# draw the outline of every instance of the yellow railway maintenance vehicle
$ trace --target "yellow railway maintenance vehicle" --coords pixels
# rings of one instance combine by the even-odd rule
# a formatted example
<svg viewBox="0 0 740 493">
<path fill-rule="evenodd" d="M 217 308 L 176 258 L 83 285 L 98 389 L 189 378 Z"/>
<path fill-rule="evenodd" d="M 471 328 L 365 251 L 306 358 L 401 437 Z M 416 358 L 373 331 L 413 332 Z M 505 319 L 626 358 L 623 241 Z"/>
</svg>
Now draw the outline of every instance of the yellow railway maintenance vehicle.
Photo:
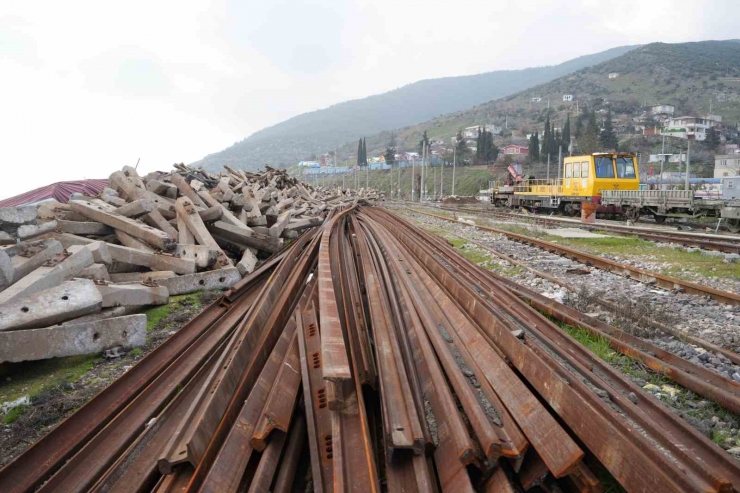
<svg viewBox="0 0 740 493">
<path fill-rule="evenodd" d="M 557 179 L 525 179 L 515 184 L 508 205 L 536 211 L 551 211 L 569 215 L 579 215 L 584 202 L 597 204 L 597 212 L 611 214 L 619 213 L 619 207 L 601 205 L 601 191 L 606 190 L 639 190 L 639 171 L 635 155 L 628 153 L 596 153 L 589 155 L 564 157 L 563 176 Z"/>
</svg>

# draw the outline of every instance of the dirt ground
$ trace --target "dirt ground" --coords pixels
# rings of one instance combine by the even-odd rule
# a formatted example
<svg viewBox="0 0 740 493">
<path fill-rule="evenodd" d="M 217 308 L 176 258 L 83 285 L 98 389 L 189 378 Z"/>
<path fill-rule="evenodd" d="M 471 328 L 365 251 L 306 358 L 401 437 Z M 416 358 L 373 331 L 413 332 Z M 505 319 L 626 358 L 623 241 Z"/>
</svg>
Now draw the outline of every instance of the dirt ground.
<svg viewBox="0 0 740 493">
<path fill-rule="evenodd" d="M 13 401 L 26 395 L 31 403 L 16 407 L 0 416 L 0 467 L 7 464 L 46 434 L 55 426 L 73 413 L 183 326 L 202 310 L 220 296 L 221 292 L 202 292 L 189 295 L 171 297 L 169 304 L 146 309 L 148 334 L 146 345 L 129 351 L 120 358 L 106 359 L 100 355 L 80 356 L 6 365 L 0 365 L 0 404 Z"/>
</svg>

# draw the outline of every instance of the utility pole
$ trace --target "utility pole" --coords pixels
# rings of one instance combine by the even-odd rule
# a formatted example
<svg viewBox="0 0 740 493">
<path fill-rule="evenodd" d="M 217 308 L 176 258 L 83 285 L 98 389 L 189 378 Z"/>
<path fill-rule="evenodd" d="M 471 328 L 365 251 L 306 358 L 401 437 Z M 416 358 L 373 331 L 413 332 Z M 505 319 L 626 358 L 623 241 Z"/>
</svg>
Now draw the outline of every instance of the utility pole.
<svg viewBox="0 0 740 493">
<path fill-rule="evenodd" d="M 400 202 L 401 194 L 401 167 L 399 162 L 398 164 L 398 168 L 397 187 L 397 198 Z"/>
<path fill-rule="evenodd" d="M 691 139 L 689 139 L 689 135 L 687 133 L 687 146 L 686 167 L 685 186 L 685 190 L 689 190 L 689 182 L 690 162 L 690 143 Z"/>
<path fill-rule="evenodd" d="M 369 189 L 369 164 L 370 163 L 366 164 L 366 189 Z"/>
<path fill-rule="evenodd" d="M 558 168 L 559 176 L 563 176 L 559 173 L 561 173 L 562 165 L 562 145 L 559 145 L 558 162 Z"/>
<path fill-rule="evenodd" d="M 423 201 L 425 197 L 425 172 L 426 150 L 426 145 L 423 141 L 422 146 L 422 162 L 421 167 L 420 190 L 420 201 Z"/>
<path fill-rule="evenodd" d="M 436 169 L 433 165 L 432 167 L 433 171 L 433 196 L 436 201 L 437 194 L 436 179 Z"/>
<path fill-rule="evenodd" d="M 416 158 L 412 159 L 412 174 L 411 179 L 412 183 L 411 184 L 411 202 L 415 201 L 415 159 Z"/>
<path fill-rule="evenodd" d="M 663 172 L 665 157 L 665 135 L 663 135 L 662 142 L 662 148 L 660 166 L 659 186 L 659 190 L 662 190 L 662 182 Z M 679 158 L 680 160 L 680 155 Z"/>
<path fill-rule="evenodd" d="M 440 189 L 440 201 L 444 195 L 444 180 L 445 162 L 443 159 L 441 167 Z"/>
<path fill-rule="evenodd" d="M 455 196 L 455 181 L 456 161 L 456 143 L 453 148 L 453 165 L 452 186 L 452 196 Z"/>
</svg>

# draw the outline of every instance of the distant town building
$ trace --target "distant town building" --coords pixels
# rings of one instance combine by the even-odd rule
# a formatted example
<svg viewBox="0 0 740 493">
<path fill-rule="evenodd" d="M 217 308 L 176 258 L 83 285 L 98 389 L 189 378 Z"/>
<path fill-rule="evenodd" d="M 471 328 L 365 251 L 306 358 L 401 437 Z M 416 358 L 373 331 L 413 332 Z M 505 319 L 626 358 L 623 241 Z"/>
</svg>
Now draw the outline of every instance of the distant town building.
<svg viewBox="0 0 740 493">
<path fill-rule="evenodd" d="M 300 161 L 298 165 L 299 167 L 303 167 L 318 168 L 321 166 L 319 162 L 313 161 Z"/>
<path fill-rule="evenodd" d="M 609 73 L 608 76 L 609 79 L 614 79 L 618 78 L 619 74 L 620 73 L 614 72 L 613 73 Z"/>
<path fill-rule="evenodd" d="M 484 127 L 488 131 L 495 135 L 500 134 L 503 128 L 495 125 L 491 123 L 481 123 L 483 124 L 467 127 L 463 130 L 463 137 L 468 140 L 476 139 L 478 136 L 478 130 Z"/>
<path fill-rule="evenodd" d="M 524 146 L 514 145 L 516 144 L 511 144 L 502 148 L 503 154 L 510 155 L 528 155 L 529 151 L 528 147 Z"/>
<path fill-rule="evenodd" d="M 721 120 L 716 120 L 714 116 L 708 117 L 682 116 L 681 117 L 669 118 L 664 121 L 664 126 L 661 130 L 661 135 L 669 136 L 684 139 L 690 138 L 701 141 L 705 141 L 708 130 L 713 127 L 717 128 L 721 128 Z"/>
<path fill-rule="evenodd" d="M 725 154 L 740 154 L 740 149 L 738 145 L 739 144 L 726 144 L 725 147 Z"/>
<path fill-rule="evenodd" d="M 659 162 L 668 163 L 678 163 L 686 161 L 686 153 L 675 154 L 667 153 L 665 154 L 650 154 L 648 162 L 651 163 L 661 163 Z"/>
<path fill-rule="evenodd" d="M 714 178 L 721 178 L 740 175 L 740 154 L 729 154 L 727 155 L 716 155 L 715 159 Z"/>
<path fill-rule="evenodd" d="M 531 103 L 532 102 L 538 103 L 542 101 L 542 98 L 540 97 L 532 97 L 531 99 Z"/>
<path fill-rule="evenodd" d="M 572 94 L 565 94 L 562 96 L 562 100 L 565 102 L 569 102 L 573 101 L 574 97 Z"/>
<path fill-rule="evenodd" d="M 675 110 L 675 106 L 667 104 L 658 104 L 660 105 L 655 105 L 650 108 L 651 115 L 656 116 L 662 116 L 673 117 Z"/>
</svg>

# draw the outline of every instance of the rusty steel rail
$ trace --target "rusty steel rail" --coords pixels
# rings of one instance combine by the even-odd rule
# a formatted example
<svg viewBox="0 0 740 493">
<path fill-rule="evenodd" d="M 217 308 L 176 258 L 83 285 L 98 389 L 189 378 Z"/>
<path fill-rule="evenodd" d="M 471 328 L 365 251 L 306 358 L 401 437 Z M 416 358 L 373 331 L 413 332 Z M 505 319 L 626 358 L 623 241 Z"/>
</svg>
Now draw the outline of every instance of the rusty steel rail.
<svg viewBox="0 0 740 493">
<path fill-rule="evenodd" d="M 63 443 L 54 467 L 22 472 L 16 464 L 30 464 L 24 454 L 1 473 L 17 482 L 0 491 L 191 492 L 289 492 L 308 475 L 314 491 L 321 493 L 380 492 L 441 493 L 510 492 L 534 488 L 597 493 L 605 491 L 595 467 L 607 470 L 627 491 L 728 492 L 740 489 L 740 468 L 730 456 L 605 362 L 598 358 L 537 310 L 590 331 L 632 357 L 732 410 L 737 408 L 740 386 L 565 306 L 557 304 L 465 260 L 449 243 L 384 210 L 357 206 L 333 212 L 325 226 L 300 237 L 253 278 L 238 285 L 194 321 L 188 345 L 173 336 L 169 364 L 147 366 L 150 377 L 121 405 L 96 418 L 76 441 Z M 332 368 L 327 372 L 325 356 L 331 352 Z"/>
<path fill-rule="evenodd" d="M 603 270 L 627 277 L 649 284 L 658 286 L 667 290 L 680 290 L 688 294 L 703 296 L 708 296 L 719 302 L 734 305 L 740 305 L 740 295 L 728 291 L 724 291 L 668 276 L 658 273 L 623 264 L 601 257 L 528 236 L 491 227 L 475 225 L 476 229 L 504 235 L 518 242 L 539 248 Z M 413 212 L 433 217 L 458 224 L 463 224 L 450 218 L 417 210 L 411 208 Z"/>
<path fill-rule="evenodd" d="M 445 253 L 443 257 L 432 248 L 435 239 L 385 212 L 382 216 L 385 225 L 401 243 L 410 249 L 425 267 L 483 329 L 488 341 L 494 342 L 522 374 L 553 407 L 572 430 L 581 430 L 578 436 L 627 489 L 651 488 L 657 491 L 727 491 L 737 484 L 738 467 L 717 447 L 683 423 L 684 428 L 695 434 L 688 449 L 677 446 L 670 435 L 664 436 L 658 423 L 644 430 L 655 436 L 665 448 L 657 451 L 643 435 L 634 432 L 634 425 L 628 425 L 620 419 L 606 419 L 614 411 L 603 402 L 598 395 L 569 372 L 575 369 L 593 385 L 598 382 L 600 389 L 611 389 L 609 382 L 590 381 L 597 377 L 590 369 L 574 359 L 572 352 L 562 352 L 560 356 L 568 361 L 568 370 L 539 345 L 545 344 L 551 352 L 561 348 L 539 330 L 549 322 L 515 297 L 508 298 L 507 302 L 520 310 L 518 317 L 524 316 L 519 327 L 529 332 L 536 328 L 531 343 L 523 344 L 505 328 L 517 313 L 486 295 L 487 290 L 468 277 L 453 269 L 449 261 L 454 259 L 474 270 L 479 268 L 466 261 L 446 244 L 438 243 L 438 248 Z M 697 459 L 689 450 L 696 450 L 698 446 L 706 447 L 720 459 L 723 453 L 726 459 L 720 464 Z M 607 392 L 610 398 L 626 410 L 636 408 L 624 396 L 616 392 Z M 555 329 L 563 340 L 579 346 L 572 339 Z M 651 424 L 647 416 L 637 416 L 646 424 Z M 676 470 L 676 461 L 680 459 L 683 464 Z M 632 384 L 636 393 L 645 394 Z M 422 239 L 413 238 L 411 231 Z M 614 439 L 621 435 L 625 441 Z M 590 362 L 597 363 L 591 354 Z M 391 221 L 397 222 L 393 226 L 387 225 Z M 673 451 L 665 456 L 667 450 Z"/>
</svg>

